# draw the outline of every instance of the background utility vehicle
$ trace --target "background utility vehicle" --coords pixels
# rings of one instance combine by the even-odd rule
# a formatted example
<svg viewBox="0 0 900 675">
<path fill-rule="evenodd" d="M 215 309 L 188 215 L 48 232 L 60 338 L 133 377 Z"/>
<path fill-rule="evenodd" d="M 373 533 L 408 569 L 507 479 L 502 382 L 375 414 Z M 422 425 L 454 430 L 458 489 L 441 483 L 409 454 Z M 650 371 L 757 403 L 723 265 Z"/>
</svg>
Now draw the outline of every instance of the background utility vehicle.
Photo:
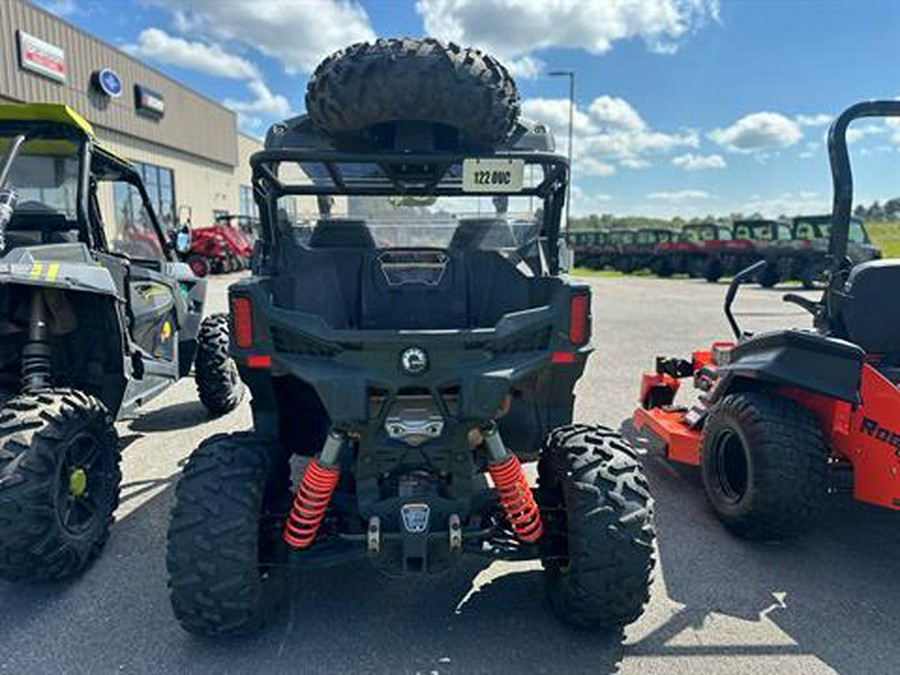
<svg viewBox="0 0 900 675">
<path fill-rule="evenodd" d="M 0 353 L 0 578 L 12 580 L 61 579 L 83 570 L 103 548 L 118 501 L 120 477 L 118 439 L 112 421 L 128 416 L 189 372 L 194 361 L 200 400 L 214 413 L 225 413 L 237 405 L 241 390 L 235 366 L 228 356 L 228 318 L 221 314 L 201 321 L 206 288 L 184 263 L 175 262 L 174 245 L 164 238 L 139 175 L 131 165 L 97 143 L 90 125 L 67 106 L 43 105 L 0 105 Z M 181 237 L 183 251 L 189 242 Z"/>
</svg>

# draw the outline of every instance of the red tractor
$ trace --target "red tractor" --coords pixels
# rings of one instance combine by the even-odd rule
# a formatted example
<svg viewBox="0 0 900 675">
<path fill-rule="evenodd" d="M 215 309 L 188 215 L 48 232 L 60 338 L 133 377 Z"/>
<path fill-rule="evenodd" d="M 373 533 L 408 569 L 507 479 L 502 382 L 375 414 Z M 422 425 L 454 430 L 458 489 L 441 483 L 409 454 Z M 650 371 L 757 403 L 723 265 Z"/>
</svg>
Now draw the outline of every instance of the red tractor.
<svg viewBox="0 0 900 675">
<path fill-rule="evenodd" d="M 754 335 L 740 331 L 731 309 L 740 284 L 754 279 L 766 264 L 765 259 L 740 272 L 730 284 L 724 310 L 737 341 L 714 343 L 711 349 L 695 352 L 689 360 L 658 358 L 655 372 L 642 377 L 641 405 L 632 418 L 634 434 L 673 462 L 699 466 L 709 503 L 723 524 L 737 535 L 752 539 L 776 539 L 799 535 L 812 525 L 831 488 L 849 478 L 857 501 L 900 511 L 900 306 L 895 299 L 900 282 L 900 260 L 875 260 L 853 266 L 847 257 L 853 186 L 845 132 L 852 120 L 868 117 L 900 117 L 900 101 L 871 101 L 852 106 L 833 122 L 828 139 L 834 194 L 824 295 L 818 302 L 791 293 L 783 298 L 802 307 L 814 316 L 814 330 L 788 329 Z M 673 406 L 682 379 L 691 378 L 700 395 L 692 407 Z"/>
<path fill-rule="evenodd" d="M 191 254 L 187 262 L 194 267 L 196 256 L 205 259 L 213 273 L 227 273 L 249 268 L 254 246 L 254 240 L 245 230 L 243 223 L 245 217 L 228 214 L 216 217 L 214 225 L 192 229 Z"/>
</svg>

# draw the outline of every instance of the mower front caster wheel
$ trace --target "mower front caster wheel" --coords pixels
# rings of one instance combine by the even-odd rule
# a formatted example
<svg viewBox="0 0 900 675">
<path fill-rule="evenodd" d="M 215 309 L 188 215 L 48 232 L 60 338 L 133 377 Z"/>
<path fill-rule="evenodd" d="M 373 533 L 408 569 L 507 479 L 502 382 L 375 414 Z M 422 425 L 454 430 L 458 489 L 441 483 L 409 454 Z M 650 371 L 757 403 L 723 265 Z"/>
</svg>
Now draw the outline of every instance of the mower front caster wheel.
<svg viewBox="0 0 900 675">
<path fill-rule="evenodd" d="M 654 561 L 653 501 L 638 455 L 620 435 L 606 428 L 583 425 L 573 425 L 555 429 L 547 438 L 538 467 L 539 481 L 545 525 L 542 559 L 547 597 L 553 610 L 562 621 L 577 628 L 611 630 L 619 629 L 639 619 L 648 600 Z"/>
</svg>

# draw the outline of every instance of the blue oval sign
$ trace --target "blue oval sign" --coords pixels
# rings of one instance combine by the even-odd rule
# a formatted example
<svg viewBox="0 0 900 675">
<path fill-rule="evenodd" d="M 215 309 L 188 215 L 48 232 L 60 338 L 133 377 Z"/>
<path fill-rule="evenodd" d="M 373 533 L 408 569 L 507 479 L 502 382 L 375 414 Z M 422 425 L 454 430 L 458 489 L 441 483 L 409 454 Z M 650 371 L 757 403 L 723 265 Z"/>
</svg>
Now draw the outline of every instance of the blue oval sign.
<svg viewBox="0 0 900 675">
<path fill-rule="evenodd" d="M 112 98 L 118 98 L 122 93 L 123 86 L 120 77 L 115 71 L 110 68 L 103 68 L 95 74 L 96 83 L 100 90 L 108 96 Z"/>
</svg>

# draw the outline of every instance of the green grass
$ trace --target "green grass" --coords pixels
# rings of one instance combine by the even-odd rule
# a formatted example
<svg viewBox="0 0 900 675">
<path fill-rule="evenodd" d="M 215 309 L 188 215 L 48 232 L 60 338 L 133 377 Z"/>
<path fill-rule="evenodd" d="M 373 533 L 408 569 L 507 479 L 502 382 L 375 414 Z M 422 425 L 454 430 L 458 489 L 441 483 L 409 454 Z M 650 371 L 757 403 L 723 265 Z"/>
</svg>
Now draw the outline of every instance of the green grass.
<svg viewBox="0 0 900 675">
<path fill-rule="evenodd" d="M 880 247 L 885 258 L 900 258 L 900 222 L 887 222 L 883 223 L 867 222 L 866 227 L 874 244 Z"/>
<path fill-rule="evenodd" d="M 613 270 L 595 270 L 582 267 L 576 267 L 569 273 L 574 276 L 609 278 L 616 278 L 628 276 L 642 277 L 653 276 L 649 270 L 641 270 L 629 275 L 624 274 Z"/>
</svg>

